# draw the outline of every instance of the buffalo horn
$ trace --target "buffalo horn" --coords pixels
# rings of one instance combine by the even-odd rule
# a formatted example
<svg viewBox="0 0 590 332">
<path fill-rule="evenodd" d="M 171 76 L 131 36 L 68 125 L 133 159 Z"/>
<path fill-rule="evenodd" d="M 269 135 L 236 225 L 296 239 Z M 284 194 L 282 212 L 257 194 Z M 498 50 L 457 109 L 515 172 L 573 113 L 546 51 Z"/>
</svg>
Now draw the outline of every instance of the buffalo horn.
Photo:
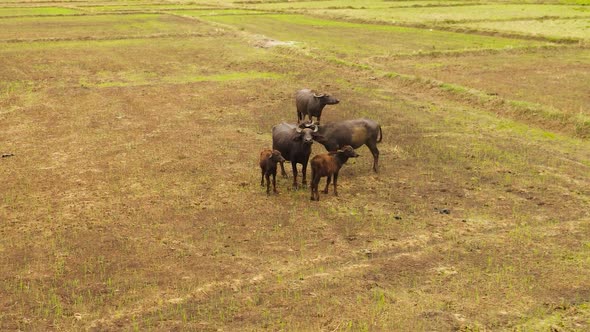
<svg viewBox="0 0 590 332">
<path fill-rule="evenodd" d="M 314 93 L 313 96 L 317 98 L 320 98 L 325 96 L 325 94 L 323 93 L 318 94 Z"/>
</svg>

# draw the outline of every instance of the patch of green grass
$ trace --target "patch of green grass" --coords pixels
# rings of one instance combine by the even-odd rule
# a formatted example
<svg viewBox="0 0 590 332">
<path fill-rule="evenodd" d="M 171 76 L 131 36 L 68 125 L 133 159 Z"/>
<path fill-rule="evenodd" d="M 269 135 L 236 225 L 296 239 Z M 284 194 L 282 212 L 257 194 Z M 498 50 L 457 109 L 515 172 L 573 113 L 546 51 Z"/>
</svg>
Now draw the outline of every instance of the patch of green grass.
<svg viewBox="0 0 590 332">
<path fill-rule="evenodd" d="M 460 93 L 468 93 L 469 91 L 469 89 L 465 87 L 459 85 L 447 83 L 443 83 L 440 85 L 441 89 L 442 89 L 449 92 Z"/>
<path fill-rule="evenodd" d="M 207 16 L 215 16 L 236 15 L 245 15 L 264 14 L 264 12 L 259 11 L 255 10 L 237 9 L 216 9 L 192 10 L 189 9 L 185 10 L 180 10 L 174 11 L 175 14 L 182 15 L 192 16 L 196 17 Z"/>
<path fill-rule="evenodd" d="M 366 1 L 344 0 L 326 0 L 322 1 L 260 1 L 244 2 L 243 6 L 251 8 L 255 8 L 267 10 L 284 11 L 326 10 L 343 9 L 352 9 L 356 10 L 365 9 L 383 9 L 403 7 L 412 7 L 435 6 L 446 5 L 469 4 L 464 0 L 447 0 L 443 1 L 439 0 L 415 0 L 411 1 L 371 0 Z"/>
<path fill-rule="evenodd" d="M 585 331 L 590 325 L 590 303 L 586 302 L 572 306 L 566 304 L 558 305 L 556 309 L 552 311 L 548 308 L 541 310 L 534 316 L 538 317 L 529 318 L 526 322 L 517 325 L 513 330 L 518 332 L 535 331 L 561 330 L 572 331 Z"/>
<path fill-rule="evenodd" d="M 508 105 L 516 110 L 526 116 L 530 116 L 558 122 L 563 121 L 567 121 L 568 115 L 560 110 L 543 106 L 539 104 L 524 101 L 516 100 L 508 100 Z"/>
<path fill-rule="evenodd" d="M 0 39 L 19 39 L 23 40 L 30 39 L 57 38 L 105 38 L 123 36 L 140 36 L 158 34 L 207 33 L 214 29 L 210 26 L 167 15 L 153 14 L 134 14 L 130 15 L 67 16 L 57 17 L 39 17 L 9 18 L 0 20 Z"/>
<path fill-rule="evenodd" d="M 572 46 L 564 47 L 552 47 L 508 50 L 500 53 L 494 52 L 457 56 L 450 54 L 437 56 L 434 63 L 444 63 L 445 67 L 424 67 L 423 63 L 432 63 L 433 59 L 426 58 L 418 60 L 413 58 L 403 59 L 394 59 L 380 58 L 381 62 L 378 68 L 385 70 L 392 68 L 397 72 L 438 80 L 444 82 L 473 88 L 505 99 L 520 100 L 540 105 L 544 107 L 557 109 L 564 113 L 573 114 L 581 113 L 585 114 L 589 111 L 586 106 L 590 101 L 590 96 L 582 92 L 590 89 L 590 74 L 586 68 L 590 65 L 590 54 L 587 50 Z"/>
<path fill-rule="evenodd" d="M 0 81 L 0 96 L 7 98 L 12 95 L 19 94 L 26 94 L 31 92 L 34 85 L 34 81 Z"/>
<path fill-rule="evenodd" d="M 575 115 L 575 117 L 576 121 L 575 126 L 575 130 L 576 134 L 580 137 L 590 137 L 590 116 L 589 116 L 585 114 L 579 114 Z"/>
<path fill-rule="evenodd" d="M 444 82 L 434 79 L 424 77 L 395 73 L 388 73 L 383 76 L 393 78 L 411 84 L 415 84 L 432 88 L 437 88 L 456 96 L 484 106 L 489 105 L 495 112 L 507 114 L 519 119 L 524 119 L 528 122 L 532 121 L 550 127 L 563 127 L 565 131 L 572 133 L 578 137 L 587 137 L 590 133 L 589 119 L 587 114 L 582 112 L 574 113 L 537 103 L 514 99 L 503 98 L 458 84 Z"/>
<path fill-rule="evenodd" d="M 13 8 L 5 7 L 0 9 L 0 17 L 21 16 L 33 16 L 56 15 L 68 15 L 80 13 L 80 11 L 76 9 L 71 8 L 53 7 L 21 7 L 23 8 L 15 7 Z"/>
<path fill-rule="evenodd" d="M 489 5 L 458 6 L 445 8 L 437 7 L 397 8 L 386 9 L 382 8 L 374 9 L 345 9 L 323 10 L 308 10 L 307 13 L 315 15 L 322 15 L 323 17 L 353 19 L 371 22 L 402 23 L 433 24 L 450 23 L 463 21 L 482 20 L 500 20 L 565 16 L 577 16 L 581 17 L 590 16 L 590 12 L 586 11 L 585 7 L 580 6 L 542 5 L 489 4 Z"/>
<path fill-rule="evenodd" d="M 147 4 L 109 5 L 96 5 L 90 6 L 82 5 L 77 8 L 79 8 L 91 12 L 135 12 L 142 11 L 140 12 L 161 11 L 186 10 L 196 10 L 205 9 L 209 10 L 210 7 L 203 5 L 179 4 L 167 4 L 163 3 L 159 4 L 155 3 L 153 4 Z"/>
<path fill-rule="evenodd" d="M 31 105 L 38 101 L 39 96 L 35 90 L 35 82 L 28 80 L 20 80 L 16 81 L 0 81 L 0 115 L 18 110 Z"/>
<path fill-rule="evenodd" d="M 504 120 L 498 121 L 495 126 L 496 130 L 507 131 L 523 136 L 521 137 L 532 137 L 538 139 L 549 140 L 549 141 L 558 139 L 560 137 L 553 132 L 536 128 L 531 127 L 519 122 L 511 120 Z"/>
<path fill-rule="evenodd" d="M 544 19 L 524 20 L 481 22 L 477 22 L 453 24 L 452 26 L 463 27 L 479 30 L 488 31 L 495 31 L 511 33 L 516 33 L 528 36 L 543 36 L 549 38 L 553 38 L 558 41 L 564 38 L 582 39 L 586 40 L 590 39 L 590 17 L 586 18 L 568 19 Z"/>
<path fill-rule="evenodd" d="M 585 5 L 590 5 L 590 0 L 558 0 L 559 3 L 568 4 Z"/>
<path fill-rule="evenodd" d="M 350 61 L 347 61 L 340 58 L 333 57 L 329 56 L 331 57 L 326 57 L 326 60 L 330 61 L 334 63 L 356 68 L 367 70 L 369 70 L 372 68 L 368 65 L 366 65 Z"/>
<path fill-rule="evenodd" d="M 388 56 L 398 54 L 414 54 L 424 52 L 475 49 L 498 49 L 512 47 L 523 47 L 541 44 L 537 42 L 495 37 L 463 34 L 450 32 L 371 24 L 354 23 L 322 19 L 299 15 L 255 15 L 237 16 L 222 16 L 200 17 L 206 20 L 231 25 L 255 34 L 261 34 L 281 41 L 298 41 L 307 51 L 332 54 L 340 58 L 354 55 L 353 59 L 357 62 L 358 57 Z"/>
<path fill-rule="evenodd" d="M 290 10 L 313 9 L 349 8 L 384 8 L 389 6 L 392 4 L 379 0 L 356 1 L 346 0 L 329 0 L 325 1 L 296 1 L 292 2 L 286 1 L 271 1 L 253 2 L 250 4 L 243 4 L 248 7 L 257 8 L 268 10 Z"/>
</svg>

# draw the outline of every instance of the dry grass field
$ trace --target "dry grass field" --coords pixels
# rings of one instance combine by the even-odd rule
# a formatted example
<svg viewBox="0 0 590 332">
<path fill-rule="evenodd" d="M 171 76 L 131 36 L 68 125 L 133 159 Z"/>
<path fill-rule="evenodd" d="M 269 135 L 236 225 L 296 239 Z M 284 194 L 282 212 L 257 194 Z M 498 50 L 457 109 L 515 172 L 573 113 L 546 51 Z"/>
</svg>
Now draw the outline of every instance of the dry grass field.
<svg viewBox="0 0 590 332">
<path fill-rule="evenodd" d="M 0 331 L 588 331 L 590 327 L 590 2 L 586 1 L 264 1 L 44 1 L 0 0 Z M 322 122 L 364 117 L 378 121 L 383 128 L 379 173 L 372 173 L 372 156 L 365 146 L 340 171 L 339 196 L 321 194 L 321 202 L 311 202 L 309 188 L 291 190 L 291 179 L 278 178 L 279 195 L 266 196 L 257 162 L 260 150 L 271 145 L 271 127 L 281 122 L 296 122 L 294 93 L 304 87 L 330 92 L 342 102 L 325 107 Z M 315 142 L 312 155 L 326 151 Z"/>
</svg>

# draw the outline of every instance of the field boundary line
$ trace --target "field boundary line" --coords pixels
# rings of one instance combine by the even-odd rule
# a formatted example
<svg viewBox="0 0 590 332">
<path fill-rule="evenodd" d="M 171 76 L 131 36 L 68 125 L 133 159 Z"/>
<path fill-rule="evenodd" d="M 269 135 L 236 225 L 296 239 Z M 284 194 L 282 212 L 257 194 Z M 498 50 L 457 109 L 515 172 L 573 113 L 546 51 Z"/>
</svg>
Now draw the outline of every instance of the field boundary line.
<svg viewBox="0 0 590 332">
<path fill-rule="evenodd" d="M 451 24 L 440 21 L 440 23 L 432 22 L 432 24 L 428 24 L 405 22 L 396 22 L 396 23 L 378 20 L 374 21 L 369 21 L 361 19 L 355 19 L 343 17 L 331 17 L 329 18 L 313 14 L 304 14 L 283 12 L 283 14 L 294 14 L 312 17 L 324 20 L 328 19 L 338 21 L 351 23 L 373 25 L 410 28 L 419 29 L 429 29 L 440 31 L 458 33 L 479 35 L 492 37 L 516 39 L 541 41 L 564 44 L 584 44 L 588 41 L 580 38 L 540 36 L 493 30 L 476 29 L 451 26 L 446 26 L 443 24 Z M 590 18 L 590 16 L 582 16 L 581 18 Z M 461 23 L 461 20 L 452 24 Z"/>
<path fill-rule="evenodd" d="M 521 54 L 539 51 L 540 50 L 589 49 L 590 45 L 556 44 L 547 44 L 548 45 L 514 47 L 506 48 L 485 48 L 473 49 L 453 50 L 431 51 L 422 51 L 414 53 L 404 53 L 392 54 L 387 56 L 388 59 L 402 59 L 428 57 L 430 58 L 445 57 L 458 57 L 480 55 L 511 54 Z M 373 58 L 378 60 L 381 56 L 377 56 Z"/>
<path fill-rule="evenodd" d="M 46 0 L 48 1 L 25 1 L 11 2 L 3 3 L 0 8 L 26 8 L 49 7 L 55 7 L 55 3 L 57 2 L 62 4 L 66 4 L 70 3 L 74 4 L 81 3 L 92 3 L 88 1 L 69 0 L 55 1 Z M 30 6 L 32 5 L 40 5 L 38 6 Z M 53 5 L 54 6 L 48 6 Z"/>
<path fill-rule="evenodd" d="M 37 6 L 26 6 L 32 4 L 55 4 L 56 2 L 62 4 L 66 4 L 70 3 L 75 4 L 88 4 L 88 6 L 98 6 L 112 5 L 129 6 L 133 6 L 137 4 L 122 4 L 116 0 L 112 0 L 100 1 L 101 5 L 97 5 L 95 1 L 87 0 L 61 0 L 57 1 L 47 0 L 38 0 L 36 1 L 17 1 L 5 3 L 5 4 L 24 5 L 22 6 L 12 6 L 18 8 L 25 8 L 29 7 L 33 8 Z M 147 5 L 186 5 L 185 2 L 177 2 L 162 2 L 150 3 Z"/>
<path fill-rule="evenodd" d="M 35 18 L 40 18 L 63 17 L 82 17 L 105 16 L 133 15 L 162 15 L 162 13 L 155 11 L 146 11 L 131 11 L 113 12 L 97 13 L 87 12 L 67 14 L 51 14 L 45 15 L 41 14 L 29 15 L 18 15 L 0 16 L 0 19 Z M 79 7 L 74 8 L 68 7 L 59 7 L 57 8 L 70 9 L 78 9 Z"/>
<path fill-rule="evenodd" d="M 124 35 L 120 36 L 95 37 L 91 36 L 81 37 L 52 37 L 46 38 L 24 39 L 12 39 L 0 40 L 0 43 L 26 43 L 49 42 L 57 42 L 80 41 L 108 41 L 115 40 L 154 39 L 177 38 L 186 37 L 184 38 L 205 37 L 218 37 L 226 34 L 219 32 L 212 32 L 210 33 L 197 33 L 175 34 L 155 34 L 151 35 L 129 36 Z"/>
<path fill-rule="evenodd" d="M 554 37 L 547 35 L 542 36 L 540 35 L 530 35 L 511 32 L 502 32 L 497 30 L 487 29 L 477 29 L 466 27 L 454 26 L 452 27 L 443 27 L 439 30 L 459 33 L 480 35 L 496 37 L 527 40 L 544 41 L 552 43 L 584 46 L 590 44 L 589 40 L 581 38 L 569 37 Z M 532 19 L 527 21 L 533 21 Z"/>
<path fill-rule="evenodd" d="M 559 130 L 579 138 L 590 138 L 590 116 L 582 114 L 565 113 L 556 109 L 548 107 L 532 102 L 527 102 L 505 98 L 489 93 L 472 88 L 456 84 L 446 83 L 439 80 L 404 74 L 391 72 L 383 75 L 386 78 L 394 79 L 410 85 L 418 85 L 425 88 L 434 89 L 446 95 L 456 98 L 466 99 L 470 102 L 480 106 L 486 110 L 499 115 L 504 115 L 517 120 L 526 120 L 532 124 L 538 125 L 542 128 L 550 125 L 559 128 Z"/>
<path fill-rule="evenodd" d="M 562 16 L 544 15 L 546 16 L 524 17 L 508 18 L 486 19 L 476 19 L 454 20 L 444 20 L 439 22 L 445 24 L 454 24 L 469 23 L 492 22 L 503 22 L 526 21 L 533 21 L 556 20 L 566 20 L 585 19 L 589 19 L 590 15 L 570 16 Z M 432 21 L 432 23 L 439 23 L 436 21 Z"/>
<path fill-rule="evenodd" d="M 432 3 L 430 4 L 417 4 L 409 6 L 393 6 L 385 7 L 383 8 L 390 9 L 410 9 L 417 8 L 415 9 L 430 8 L 453 7 L 457 7 L 478 6 L 489 5 L 486 3 L 470 3 L 440 4 L 436 4 Z M 346 7 L 342 7 L 343 10 Z"/>
</svg>

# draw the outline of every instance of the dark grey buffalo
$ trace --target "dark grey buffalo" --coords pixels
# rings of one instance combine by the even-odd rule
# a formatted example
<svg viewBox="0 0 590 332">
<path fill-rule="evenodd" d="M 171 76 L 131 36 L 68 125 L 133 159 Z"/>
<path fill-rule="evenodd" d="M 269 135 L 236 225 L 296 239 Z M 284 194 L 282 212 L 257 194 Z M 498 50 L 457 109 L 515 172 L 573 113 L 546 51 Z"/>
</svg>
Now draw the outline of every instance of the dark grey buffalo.
<svg viewBox="0 0 590 332">
<path fill-rule="evenodd" d="M 309 117 L 309 121 L 312 122 L 312 116 L 316 117 L 318 123 L 320 122 L 321 114 L 324 107 L 327 105 L 339 104 L 339 100 L 327 94 L 323 93 L 317 93 L 309 89 L 301 89 L 296 94 L 296 104 L 298 120 L 300 123 L 304 120 L 306 115 Z"/>
<path fill-rule="evenodd" d="M 378 173 L 378 165 L 379 151 L 377 147 L 377 143 L 382 141 L 382 133 L 381 126 L 373 120 L 363 118 L 358 119 L 333 122 L 318 126 L 318 131 L 314 138 L 318 143 L 323 144 L 327 151 L 336 151 L 344 146 L 349 145 L 356 149 L 365 144 L 370 150 L 374 158 L 373 170 Z"/>
<path fill-rule="evenodd" d="M 318 130 L 318 126 L 313 124 L 300 124 L 298 125 L 285 123 L 281 123 L 272 128 L 273 149 L 280 151 L 282 156 L 287 160 L 291 162 L 293 173 L 293 187 L 298 188 L 297 177 L 297 164 L 302 164 L 302 185 L 306 187 L 306 172 L 314 137 Z M 282 176 L 287 176 L 284 167 L 283 163 L 281 163 Z"/>
</svg>

